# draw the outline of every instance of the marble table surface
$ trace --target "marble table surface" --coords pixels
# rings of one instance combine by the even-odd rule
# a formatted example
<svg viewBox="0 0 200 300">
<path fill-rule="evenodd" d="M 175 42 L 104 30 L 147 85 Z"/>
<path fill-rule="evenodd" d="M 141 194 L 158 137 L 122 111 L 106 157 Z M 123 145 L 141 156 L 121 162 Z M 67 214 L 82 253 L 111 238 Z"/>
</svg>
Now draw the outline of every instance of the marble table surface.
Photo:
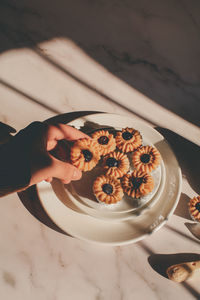
<svg viewBox="0 0 200 300">
<path fill-rule="evenodd" d="M 2 198 L 0 202 L 0 226 L 1 230 L 0 249 L 0 291 L 1 299 L 40 300 L 60 300 L 64 299 L 83 300 L 93 300 L 172 299 L 200 299 L 200 283 L 193 280 L 182 283 L 175 283 L 166 278 L 165 271 L 166 265 L 188 259 L 192 260 L 200 259 L 200 226 L 190 219 L 187 209 L 187 201 L 200 193 L 199 177 L 200 173 L 200 120 L 199 116 L 200 106 L 200 21 L 199 17 L 200 7 L 199 1 L 174 0 L 166 1 L 131 1 L 127 0 L 95 1 L 28 1 L 22 0 L 18 1 L 2 0 L 0 4 L 0 121 L 18 130 L 36 120 L 41 121 L 62 114 L 74 112 L 70 116 L 74 118 L 79 115 L 78 111 L 102 111 L 120 114 L 141 120 L 157 129 L 168 141 L 177 157 L 182 170 L 183 184 L 179 203 L 173 215 L 161 229 L 139 242 L 124 246 L 103 246 L 85 242 L 69 236 L 63 232 L 48 218 L 37 197 L 34 187 L 20 195 L 12 194 Z"/>
</svg>

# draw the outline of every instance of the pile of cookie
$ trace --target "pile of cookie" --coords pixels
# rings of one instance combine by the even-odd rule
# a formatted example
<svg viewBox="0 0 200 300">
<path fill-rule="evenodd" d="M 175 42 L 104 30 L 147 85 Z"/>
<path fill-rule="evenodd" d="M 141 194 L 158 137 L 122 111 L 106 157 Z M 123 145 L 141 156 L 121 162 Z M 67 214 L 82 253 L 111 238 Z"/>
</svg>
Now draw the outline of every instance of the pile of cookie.
<svg viewBox="0 0 200 300">
<path fill-rule="evenodd" d="M 157 168 L 161 160 L 161 156 L 159 152 L 156 148 L 149 145 L 143 146 L 142 143 L 142 136 L 140 132 L 133 128 L 126 127 L 119 131 L 112 133 L 107 130 L 99 130 L 92 133 L 90 138 L 84 138 L 76 141 L 71 148 L 70 155 L 71 163 L 83 172 L 92 170 L 100 161 L 103 170 L 102 174 L 95 179 L 93 185 L 93 191 L 96 198 L 100 203 L 104 203 L 109 205 L 119 202 L 125 193 L 132 198 L 139 198 L 148 194 L 154 189 L 154 181 L 151 172 Z M 133 167 L 133 171 L 130 173 L 130 162 Z"/>
</svg>

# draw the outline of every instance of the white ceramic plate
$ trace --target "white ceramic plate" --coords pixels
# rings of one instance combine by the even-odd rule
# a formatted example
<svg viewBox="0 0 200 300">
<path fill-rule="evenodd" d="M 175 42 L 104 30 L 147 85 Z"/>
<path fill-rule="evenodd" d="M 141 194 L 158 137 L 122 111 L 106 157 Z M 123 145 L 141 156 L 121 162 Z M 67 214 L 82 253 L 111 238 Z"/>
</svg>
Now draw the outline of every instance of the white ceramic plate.
<svg viewBox="0 0 200 300">
<path fill-rule="evenodd" d="M 49 183 L 43 182 L 37 185 L 39 197 L 44 208 L 53 221 L 62 229 L 72 236 L 88 241 L 110 245 L 121 245 L 135 242 L 142 239 L 149 234 L 160 228 L 166 221 L 173 212 L 178 202 L 181 190 L 181 172 L 177 161 L 170 147 L 161 135 L 151 127 L 134 119 L 113 114 L 95 114 L 81 118 L 86 126 L 88 126 L 94 123 L 98 125 L 107 127 L 111 126 L 116 127 L 120 125 L 120 127 L 131 127 L 140 128 L 140 131 L 161 153 L 166 173 L 166 178 L 163 190 L 157 202 L 151 207 L 138 216 L 124 221 L 112 221 L 99 219 L 84 213 L 72 203 L 73 204 L 66 205 L 60 201 Z M 81 119 L 77 119 L 77 128 Z"/>
</svg>

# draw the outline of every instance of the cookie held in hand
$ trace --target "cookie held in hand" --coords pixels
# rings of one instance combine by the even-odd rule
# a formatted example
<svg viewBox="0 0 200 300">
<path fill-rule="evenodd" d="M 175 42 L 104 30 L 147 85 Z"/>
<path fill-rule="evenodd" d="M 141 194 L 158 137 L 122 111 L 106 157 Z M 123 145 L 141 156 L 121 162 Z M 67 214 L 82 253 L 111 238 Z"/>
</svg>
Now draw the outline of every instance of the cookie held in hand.
<svg viewBox="0 0 200 300">
<path fill-rule="evenodd" d="M 80 170 L 83 171 L 89 171 L 93 169 L 96 166 L 100 159 L 100 155 L 98 145 L 94 140 L 88 138 L 84 138 L 76 141 L 71 148 L 70 157 L 71 163 Z"/>
</svg>

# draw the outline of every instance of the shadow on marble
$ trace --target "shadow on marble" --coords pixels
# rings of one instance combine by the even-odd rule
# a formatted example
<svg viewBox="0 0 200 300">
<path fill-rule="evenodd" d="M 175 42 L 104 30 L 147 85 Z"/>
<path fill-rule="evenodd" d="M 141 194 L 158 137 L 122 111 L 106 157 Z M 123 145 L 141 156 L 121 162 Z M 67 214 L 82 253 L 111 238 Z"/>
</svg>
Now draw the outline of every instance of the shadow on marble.
<svg viewBox="0 0 200 300">
<path fill-rule="evenodd" d="M 112 73 L 162 106 L 172 111 L 193 124 L 200 125 L 199 113 L 200 105 L 199 64 L 198 64 L 200 44 L 199 36 L 200 26 L 199 21 L 200 1 L 183 1 L 161 2 L 157 0 L 153 3 L 146 1 L 84 1 L 78 0 L 74 2 L 61 0 L 55 2 L 43 1 L 22 1 L 15 3 L 9 0 L 2 0 L 0 4 L 1 20 L 1 27 L 0 36 L 1 40 L 0 53 L 15 48 L 34 47 L 42 42 L 62 37 L 73 41 L 91 57 L 102 65 Z"/>
<path fill-rule="evenodd" d="M 166 272 L 167 268 L 173 265 L 185 262 L 190 262 L 200 260 L 200 254 L 192 253 L 179 253 L 177 254 L 153 254 L 148 257 L 148 261 L 150 265 L 154 270 L 155 271 L 162 276 L 168 279 Z M 181 285 L 190 292 L 190 294 L 199 299 L 199 292 L 194 288 L 187 282 L 182 282 Z"/>
<path fill-rule="evenodd" d="M 138 241 L 138 245 L 142 248 L 143 248 L 144 251 L 149 255 L 153 255 L 154 253 L 154 251 L 148 246 L 147 245 L 144 241 L 140 241 L 139 243 Z"/>
<path fill-rule="evenodd" d="M 167 254 L 157 254 L 143 241 L 142 241 L 138 243 L 141 248 L 149 255 L 148 260 L 149 264 L 155 272 L 167 279 L 168 279 L 166 272 L 166 270 L 169 266 L 180 263 L 184 262 L 200 260 L 200 254 L 194 253 L 187 253 Z M 180 283 L 187 291 L 197 299 L 199 299 L 199 292 L 194 288 L 187 282 L 184 282 Z"/>
<path fill-rule="evenodd" d="M 165 227 L 168 231 L 169 230 L 174 233 L 181 236 L 182 237 L 189 240 L 194 243 L 200 246 L 200 242 L 196 239 L 196 236 L 195 239 L 192 237 L 184 233 L 176 228 L 171 226 L 167 224 L 166 223 Z M 194 233 L 193 236 L 195 236 Z"/>
<path fill-rule="evenodd" d="M 192 253 L 180 253 L 176 254 L 153 254 L 148 257 L 148 261 L 150 265 L 155 271 L 161 275 L 166 278 L 168 278 L 166 272 L 167 268 L 172 265 L 178 264 L 180 263 L 193 261 L 200 260 L 200 254 Z"/>
<path fill-rule="evenodd" d="M 62 114 L 60 114 L 46 120 L 44 121 L 47 123 L 53 125 L 60 123 L 61 123 L 65 124 L 70 122 L 76 119 L 81 117 L 82 118 L 87 117 L 85 116 L 97 113 L 104 113 L 100 111 L 76 111 L 74 112 L 69 112 Z"/>
<path fill-rule="evenodd" d="M 159 127 L 154 128 L 159 131 L 165 138 L 168 142 L 172 148 L 175 154 L 181 168 L 183 176 L 185 176 L 186 177 L 188 182 L 194 191 L 198 194 L 200 194 L 200 187 L 199 183 L 200 173 L 200 147 L 184 138 L 181 136 L 168 129 Z M 185 200 L 184 198 L 183 203 Z"/>
<path fill-rule="evenodd" d="M 188 203 L 190 198 L 186 195 L 187 194 L 182 193 L 180 199 L 176 208 L 174 212 L 174 214 L 185 219 L 189 220 L 191 222 L 185 222 L 184 224 L 192 235 L 196 238 L 200 240 L 200 223 L 196 222 L 193 221 L 190 216 L 188 208 Z"/>
<path fill-rule="evenodd" d="M 190 199 L 186 194 L 182 193 L 181 194 L 180 199 L 176 208 L 174 212 L 174 214 L 178 216 L 188 220 L 191 221 L 192 221 L 189 213 L 188 206 L 189 199 Z"/>
<path fill-rule="evenodd" d="M 189 293 L 195 297 L 195 299 L 199 300 L 200 299 L 200 295 L 198 291 L 193 288 L 188 282 L 183 282 L 181 283 L 182 285 Z"/>
<path fill-rule="evenodd" d="M 82 85 L 91 91 L 102 97 L 113 104 L 116 105 L 124 110 L 125 110 L 132 113 L 145 121 L 152 123 L 152 121 L 151 120 L 132 110 L 121 103 L 120 103 L 114 99 L 107 95 L 103 92 L 94 87 L 82 79 L 79 78 L 73 74 L 68 70 L 57 62 L 53 60 L 53 59 L 42 53 L 42 51 L 38 48 L 34 47 L 36 48 L 32 48 L 35 54 L 39 55 L 40 57 L 51 65 L 56 68 L 60 71 L 64 73 L 65 75 L 69 76 L 78 83 Z M 157 125 L 155 122 L 154 125 Z"/>
<path fill-rule="evenodd" d="M 20 90 L 9 83 L 2 79 L 0 79 L 0 84 L 14 92 L 24 97 L 28 100 L 39 105 L 43 108 L 48 110 L 56 114 L 60 114 L 61 112 L 52 107 L 51 107 L 43 102 L 42 100 L 37 99 L 34 97 L 28 94 L 21 90 Z"/>
<path fill-rule="evenodd" d="M 91 85 L 80 79 L 73 74 L 67 70 L 62 66 L 45 55 L 38 49 L 34 48 L 33 51 L 41 57 L 47 62 L 66 74 L 72 78 L 77 82 L 105 99 L 130 113 L 131 112 L 132 113 L 143 120 L 151 123 L 152 125 L 152 120 L 149 119 L 140 114 L 135 111 L 132 110 L 121 103 L 120 103 L 108 96 L 104 93 Z M 0 78 L 0 84 L 14 92 L 26 98 L 27 101 L 30 101 L 39 105 L 43 108 L 44 108 L 58 115 L 56 119 L 54 116 L 51 120 L 53 123 L 60 122 L 65 122 L 65 118 L 66 114 L 61 114 L 61 112 L 54 108 L 44 103 L 41 99 L 37 99 L 16 87 L 11 84 Z M 153 126 L 158 126 L 154 120 Z M 95 111 L 91 113 L 99 113 L 101 112 Z"/>
<path fill-rule="evenodd" d="M 49 217 L 40 202 L 36 187 L 34 186 L 33 186 L 22 192 L 18 193 L 18 195 L 21 201 L 28 211 L 38 220 L 50 228 L 60 233 L 62 233 L 68 235 L 67 233 L 66 233 L 57 226 Z"/>
<path fill-rule="evenodd" d="M 193 236 L 194 236 L 198 239 L 200 240 L 200 223 L 197 222 L 193 223 L 185 222 L 184 224 Z"/>
</svg>

